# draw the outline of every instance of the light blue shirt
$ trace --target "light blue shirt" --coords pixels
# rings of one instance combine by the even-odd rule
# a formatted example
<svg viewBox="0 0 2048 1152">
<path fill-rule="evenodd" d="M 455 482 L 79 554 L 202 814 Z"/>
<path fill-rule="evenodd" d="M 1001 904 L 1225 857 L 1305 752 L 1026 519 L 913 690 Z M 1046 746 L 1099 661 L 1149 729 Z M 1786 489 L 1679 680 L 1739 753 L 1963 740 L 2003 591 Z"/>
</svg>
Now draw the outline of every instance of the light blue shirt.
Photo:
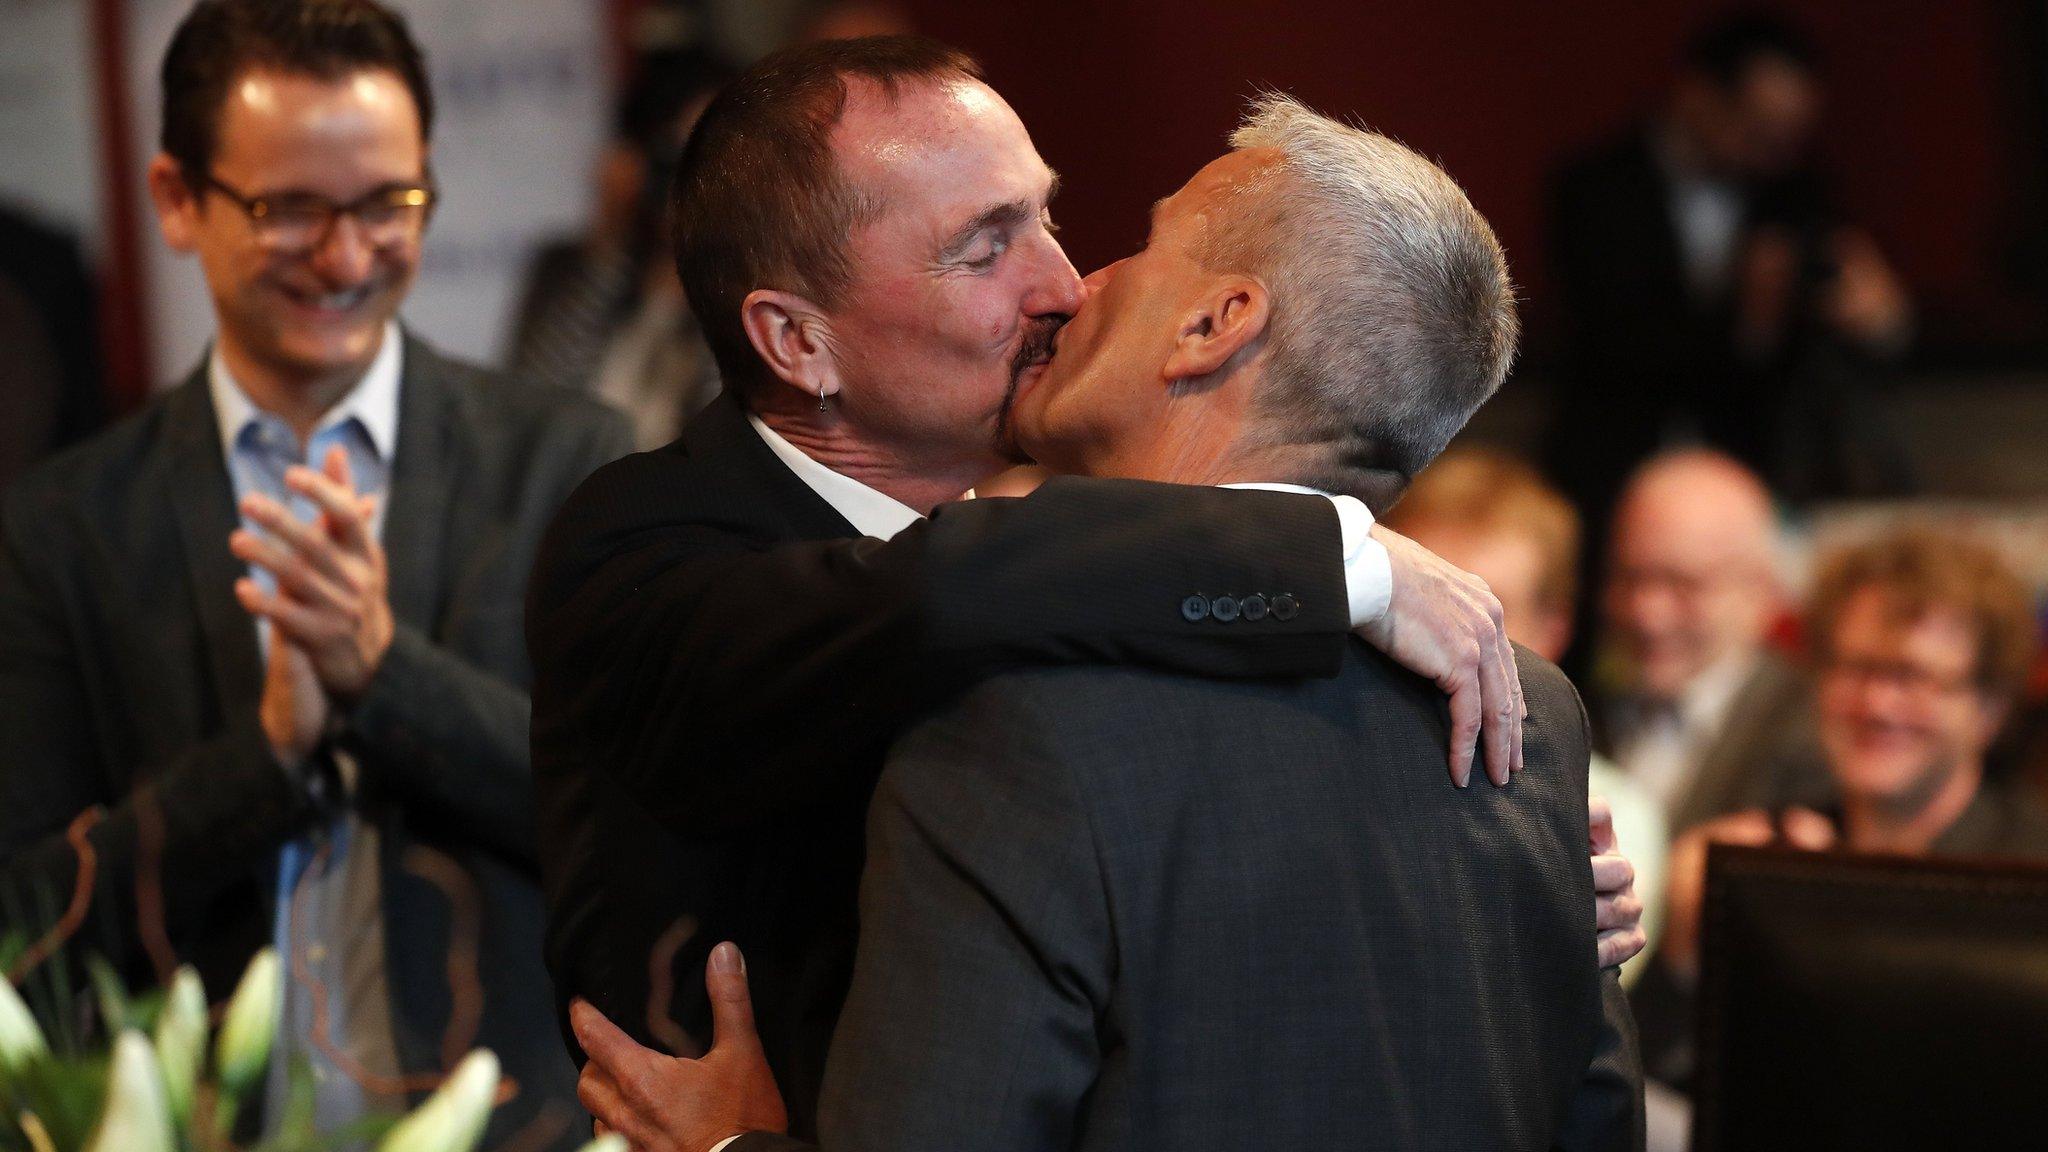
<svg viewBox="0 0 2048 1152">
<path fill-rule="evenodd" d="M 317 1057 L 308 1040 L 311 1017 L 311 991 L 298 980 L 294 943 L 307 955 L 298 959 L 326 985 L 328 1038 L 339 1051 L 352 1052 L 367 1037 L 350 1037 L 351 993 L 360 1001 L 385 1002 L 385 989 L 364 989 L 341 977 L 336 943 L 364 930 L 361 916 L 381 917 L 381 910 L 350 907 L 363 890 L 347 886 L 344 864 L 360 823 L 346 808 L 332 820 L 284 846 L 280 853 L 273 940 L 287 973 L 269 1093 L 273 1120 L 283 1099 L 288 1061 L 308 1058 L 316 1078 L 316 1118 L 324 1132 L 370 1112 L 370 1101 L 354 1082 Z M 378 498 L 371 529 L 381 539 L 386 495 L 397 438 L 403 339 L 396 324 L 387 324 L 377 356 L 358 384 L 319 420 L 303 447 L 285 419 L 257 407 L 234 377 L 216 345 L 209 359 L 208 381 L 223 453 L 238 508 L 250 493 L 266 494 L 306 521 L 316 517 L 317 507 L 285 487 L 284 474 L 292 464 L 319 470 L 330 449 L 338 444 L 347 451 L 355 491 Z M 303 894 L 298 891 L 309 864 L 323 843 L 330 849 L 327 866 Z M 253 564 L 248 573 L 265 591 L 275 590 L 274 576 Z M 256 620 L 258 646 L 267 656 L 270 640 L 269 621 Z M 305 910 L 304 923 L 292 924 L 294 904 Z M 242 528 L 261 535 L 262 529 L 243 516 Z"/>
</svg>

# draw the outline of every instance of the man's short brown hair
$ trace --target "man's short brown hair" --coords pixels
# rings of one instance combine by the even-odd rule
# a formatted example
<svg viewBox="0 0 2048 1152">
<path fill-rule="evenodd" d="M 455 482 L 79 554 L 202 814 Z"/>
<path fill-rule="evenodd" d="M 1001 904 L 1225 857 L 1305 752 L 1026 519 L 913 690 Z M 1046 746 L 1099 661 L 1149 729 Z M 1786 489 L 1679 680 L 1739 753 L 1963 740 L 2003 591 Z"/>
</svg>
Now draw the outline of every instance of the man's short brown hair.
<svg viewBox="0 0 2048 1152">
<path fill-rule="evenodd" d="M 1418 476 L 1386 518 L 1389 529 L 1406 533 L 1412 525 L 1435 524 L 1500 536 L 1518 536 L 1532 541 L 1538 549 L 1540 568 L 1536 592 L 1539 605 L 1548 611 L 1569 612 L 1575 603 L 1581 524 L 1573 505 L 1543 480 L 1534 468 L 1516 457 L 1491 449 L 1459 447 L 1447 451 Z"/>
<path fill-rule="evenodd" d="M 743 391 L 766 378 L 743 328 L 741 309 L 747 294 L 762 288 L 793 292 L 824 308 L 836 305 L 854 277 L 847 237 L 879 209 L 846 181 L 832 155 L 830 137 L 845 108 L 849 77 L 873 81 L 892 99 L 902 83 L 980 78 L 979 68 L 971 56 L 936 41 L 916 36 L 883 36 L 818 42 L 793 47 L 767 57 L 727 85 L 705 111 L 684 148 L 670 200 L 673 242 L 679 275 L 727 384 Z"/>
<path fill-rule="evenodd" d="M 2023 689 L 2035 655 L 2037 624 L 2029 592 L 2004 558 L 1992 545 L 1958 534 L 1914 527 L 1837 551 L 1823 561 L 1809 606 L 1809 625 L 1816 655 L 1825 661 L 1847 602 L 1865 590 L 1876 589 L 1884 595 L 1888 620 L 1907 627 L 1937 608 L 1960 613 L 1975 631 L 1977 651 L 1973 678 L 1982 691 L 1995 696 L 2011 696 Z"/>
</svg>

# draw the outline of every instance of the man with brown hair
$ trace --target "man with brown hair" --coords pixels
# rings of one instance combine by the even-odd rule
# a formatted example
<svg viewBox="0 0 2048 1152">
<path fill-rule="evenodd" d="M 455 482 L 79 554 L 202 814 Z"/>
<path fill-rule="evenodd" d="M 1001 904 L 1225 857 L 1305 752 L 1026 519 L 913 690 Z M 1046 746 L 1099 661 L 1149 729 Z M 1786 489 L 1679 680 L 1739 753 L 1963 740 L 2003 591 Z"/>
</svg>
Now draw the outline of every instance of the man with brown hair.
<svg viewBox="0 0 2048 1152">
<path fill-rule="evenodd" d="M 1985 756 L 2011 712 L 2030 665 L 2038 627 L 2026 590 L 1994 547 L 1959 535 L 1910 530 L 1847 548 L 1824 562 L 1809 608 L 1820 734 L 1840 803 L 1823 811 L 1798 807 L 1736 812 L 1706 823 L 1676 841 L 1671 855 L 1667 927 L 1634 998 L 1642 1024 L 1646 1072 L 1681 1088 L 1692 1076 L 1691 992 L 1699 971 L 1699 925 L 1709 844 L 1784 844 L 1808 849 L 1922 855 L 2048 856 L 2048 815 L 2030 791 L 1986 773 Z"/>
<path fill-rule="evenodd" d="M 521 385 L 445 358 L 396 320 L 418 268 L 436 194 L 429 161 L 434 102 L 421 52 L 399 15 L 372 0 L 202 0 L 181 22 L 162 61 L 161 150 L 148 167 L 148 186 L 165 241 L 198 262 L 217 324 L 209 356 L 135 416 L 28 474 L 8 494 L 0 525 L 0 933 L 42 933 L 36 898 L 86 893 L 77 951 L 101 953 L 133 986 L 155 986 L 183 961 L 222 999 L 258 948 L 276 946 L 286 974 L 267 1106 L 281 1116 L 289 1068 L 310 1067 L 315 1121 L 323 1132 L 407 1107 L 472 1043 L 495 1049 L 519 1093 L 494 1117 L 493 1144 L 521 1132 L 527 1147 L 570 1147 L 583 1126 L 572 1096 L 572 1069 L 550 1037 L 528 736 L 528 667 L 516 628 L 524 576 L 550 514 L 580 479 L 630 444 L 623 420 L 571 392 Z"/>
</svg>

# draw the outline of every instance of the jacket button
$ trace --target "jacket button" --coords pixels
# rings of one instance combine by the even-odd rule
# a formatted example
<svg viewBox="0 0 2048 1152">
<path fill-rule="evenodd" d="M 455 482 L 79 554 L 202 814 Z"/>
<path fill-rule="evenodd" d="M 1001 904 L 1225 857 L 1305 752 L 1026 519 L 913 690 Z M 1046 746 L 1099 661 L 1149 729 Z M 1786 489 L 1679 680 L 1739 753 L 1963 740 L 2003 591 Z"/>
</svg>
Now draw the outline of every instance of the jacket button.
<svg viewBox="0 0 2048 1152">
<path fill-rule="evenodd" d="M 1210 604 L 1211 613 L 1217 621 L 1227 623 L 1236 620 L 1240 614 L 1241 606 L 1238 598 L 1226 594 L 1215 597 Z"/>
<path fill-rule="evenodd" d="M 1283 622 L 1291 620 L 1297 615 L 1300 607 L 1298 600 L 1291 594 L 1283 593 L 1273 598 L 1271 605 L 1272 614 L 1278 620 Z"/>
<path fill-rule="evenodd" d="M 1257 622 L 1263 620 L 1269 613 L 1269 602 L 1263 594 L 1254 593 L 1243 598 L 1241 605 L 1242 617 L 1249 622 Z"/>
<path fill-rule="evenodd" d="M 1181 613 L 1186 621 L 1193 623 L 1202 621 L 1210 615 L 1210 605 L 1208 599 L 1199 595 L 1190 595 L 1183 600 L 1181 606 Z"/>
</svg>

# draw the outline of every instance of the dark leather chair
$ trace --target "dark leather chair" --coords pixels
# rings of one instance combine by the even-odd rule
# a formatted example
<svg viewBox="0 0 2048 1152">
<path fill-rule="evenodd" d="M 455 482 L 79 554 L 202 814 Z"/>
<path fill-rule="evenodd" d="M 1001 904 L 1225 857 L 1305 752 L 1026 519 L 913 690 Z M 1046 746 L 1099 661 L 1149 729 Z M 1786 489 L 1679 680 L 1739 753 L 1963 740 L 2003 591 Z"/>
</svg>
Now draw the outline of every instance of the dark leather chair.
<svg viewBox="0 0 2048 1152">
<path fill-rule="evenodd" d="M 1694 1152 L 2048 1148 L 2048 866 L 2037 863 L 1908 859 L 1715 846 L 1710 857 L 1704 911 Z"/>
</svg>

